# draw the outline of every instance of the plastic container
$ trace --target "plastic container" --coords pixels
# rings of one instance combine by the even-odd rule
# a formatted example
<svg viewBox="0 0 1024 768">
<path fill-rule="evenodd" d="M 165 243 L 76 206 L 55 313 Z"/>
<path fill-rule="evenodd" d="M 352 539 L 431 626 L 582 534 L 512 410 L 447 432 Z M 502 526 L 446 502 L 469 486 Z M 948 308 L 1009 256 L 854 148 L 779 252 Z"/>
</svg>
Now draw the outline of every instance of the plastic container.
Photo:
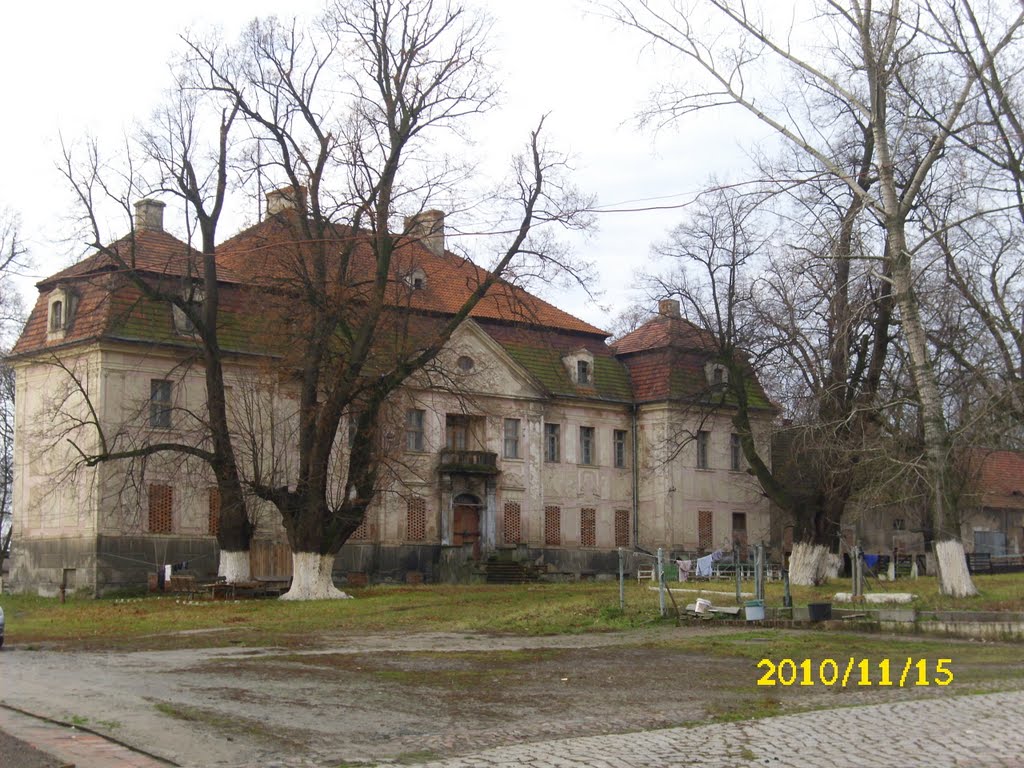
<svg viewBox="0 0 1024 768">
<path fill-rule="evenodd" d="M 706 612 L 711 608 L 712 604 L 710 601 L 702 598 L 697 598 L 694 611 L 699 614 L 702 614 Z"/>
<path fill-rule="evenodd" d="M 752 600 L 745 603 L 745 617 L 747 621 L 763 621 L 765 618 L 765 609 L 763 600 Z"/>
<path fill-rule="evenodd" d="M 832 618 L 832 603 L 813 603 L 808 605 L 808 613 L 810 621 L 815 622 L 829 620 Z"/>
</svg>

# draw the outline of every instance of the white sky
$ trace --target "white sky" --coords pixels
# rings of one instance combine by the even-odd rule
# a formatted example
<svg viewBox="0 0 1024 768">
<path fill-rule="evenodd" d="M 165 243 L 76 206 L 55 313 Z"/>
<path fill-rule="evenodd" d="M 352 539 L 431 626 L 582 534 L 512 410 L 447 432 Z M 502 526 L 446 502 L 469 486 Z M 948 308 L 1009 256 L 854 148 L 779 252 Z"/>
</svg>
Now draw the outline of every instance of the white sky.
<svg viewBox="0 0 1024 768">
<path fill-rule="evenodd" d="M 29 306 L 35 300 L 32 282 L 67 265 L 73 250 L 65 240 L 72 198 L 56 167 L 60 159 L 60 137 L 73 142 L 90 133 L 111 148 L 158 104 L 168 80 L 167 64 L 178 43 L 176 36 L 182 29 L 221 25 L 229 34 L 257 14 L 302 15 L 319 9 L 320 0 L 177 0 L 143 3 L 120 0 L 58 0 L 48 3 L 5 3 L 0 14 L 0 65 L 5 75 L 0 91 L 6 110 L 0 125 L 0 204 L 19 211 L 35 267 L 25 286 Z M 493 41 L 505 92 L 502 110 L 486 117 L 478 135 L 484 148 L 506 158 L 519 148 L 542 113 L 550 113 L 546 129 L 554 146 L 573 155 L 575 184 L 604 206 L 635 207 L 670 204 L 689 198 L 712 173 L 726 178 L 746 164 L 738 131 L 744 120 L 739 111 L 719 112 L 657 135 L 638 129 L 633 117 L 671 63 L 641 52 L 642 39 L 587 12 L 582 0 L 505 0 L 483 4 L 496 19 Z M 560 295 L 550 290 L 543 297 L 600 327 L 607 327 L 612 316 L 632 298 L 633 272 L 648 260 L 649 247 L 683 216 L 680 211 L 601 214 L 597 230 L 575 248 L 598 266 L 597 302 L 578 291 Z M 642 202 L 672 194 L 680 198 Z"/>
</svg>

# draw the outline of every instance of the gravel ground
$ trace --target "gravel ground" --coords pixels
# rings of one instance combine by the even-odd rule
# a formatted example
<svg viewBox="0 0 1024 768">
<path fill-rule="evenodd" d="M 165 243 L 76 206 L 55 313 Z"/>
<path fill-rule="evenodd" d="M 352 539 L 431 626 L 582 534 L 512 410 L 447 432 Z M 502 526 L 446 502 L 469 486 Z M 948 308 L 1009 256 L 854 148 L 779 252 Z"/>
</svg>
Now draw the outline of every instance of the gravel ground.
<svg viewBox="0 0 1024 768">
<path fill-rule="evenodd" d="M 208 768 L 244 766 L 334 765 L 385 760 L 416 762 L 522 743 L 706 723 L 713 720 L 802 710 L 945 696 L 951 691 L 933 686 L 922 688 L 757 687 L 761 672 L 754 661 L 664 648 L 664 642 L 693 635 L 711 640 L 717 630 L 663 627 L 653 630 L 611 634 L 528 638 L 460 633 L 325 635 L 310 639 L 309 648 L 228 648 L 151 651 L 80 651 L 4 648 L 0 702 L 66 723 L 74 722 L 180 764 Z M 1019 674 L 1003 674 L 1014 665 L 998 663 L 985 673 L 987 684 L 971 683 L 971 691 L 1024 685 Z M 958 681 L 964 678 L 964 668 L 957 666 Z"/>
</svg>

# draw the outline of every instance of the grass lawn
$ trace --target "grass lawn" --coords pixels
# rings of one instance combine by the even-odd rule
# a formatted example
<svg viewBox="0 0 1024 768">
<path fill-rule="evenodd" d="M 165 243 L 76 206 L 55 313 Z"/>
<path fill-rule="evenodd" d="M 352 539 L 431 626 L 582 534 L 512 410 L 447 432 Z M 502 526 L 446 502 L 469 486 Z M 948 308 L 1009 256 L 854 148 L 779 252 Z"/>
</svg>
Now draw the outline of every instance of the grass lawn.
<svg viewBox="0 0 1024 768">
<path fill-rule="evenodd" d="M 353 590 L 354 600 L 295 603 L 276 600 L 190 601 L 172 596 L 113 599 L 69 599 L 67 603 L 39 597 L 0 595 L 6 616 L 8 644 L 56 643 L 70 647 L 174 647 L 236 644 L 303 645 L 309 635 L 326 632 L 340 634 L 395 631 L 486 632 L 535 635 L 614 631 L 658 625 L 657 593 L 649 589 L 651 582 L 626 584 L 626 611 L 619 611 L 617 582 L 599 582 L 505 586 L 378 586 Z M 935 578 L 872 584 L 870 590 L 910 591 L 920 596 L 914 607 L 939 609 L 1024 611 L 1024 577 L 1024 573 L 975 577 L 980 596 L 957 601 L 938 595 Z M 836 591 L 850 591 L 847 581 L 835 581 L 819 588 L 793 588 L 794 605 L 828 601 Z M 782 585 L 770 582 L 766 591 L 767 605 L 782 605 Z M 734 583 L 725 581 L 682 586 L 732 593 Z M 676 596 L 679 603 L 693 601 L 688 594 Z M 716 596 L 715 603 L 730 604 L 728 597 Z M 743 583 L 743 591 L 753 591 L 752 583 Z"/>
</svg>

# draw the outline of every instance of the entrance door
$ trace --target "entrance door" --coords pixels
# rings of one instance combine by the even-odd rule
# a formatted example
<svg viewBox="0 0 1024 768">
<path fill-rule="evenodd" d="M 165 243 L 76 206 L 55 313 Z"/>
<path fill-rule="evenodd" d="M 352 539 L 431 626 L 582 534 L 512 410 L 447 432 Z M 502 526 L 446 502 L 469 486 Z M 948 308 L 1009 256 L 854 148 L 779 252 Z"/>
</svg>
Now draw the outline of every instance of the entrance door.
<svg viewBox="0 0 1024 768">
<path fill-rule="evenodd" d="M 480 559 L 480 516 L 477 505 L 455 504 L 453 511 L 453 543 L 457 546 L 468 544 L 473 544 L 473 559 Z"/>
</svg>

